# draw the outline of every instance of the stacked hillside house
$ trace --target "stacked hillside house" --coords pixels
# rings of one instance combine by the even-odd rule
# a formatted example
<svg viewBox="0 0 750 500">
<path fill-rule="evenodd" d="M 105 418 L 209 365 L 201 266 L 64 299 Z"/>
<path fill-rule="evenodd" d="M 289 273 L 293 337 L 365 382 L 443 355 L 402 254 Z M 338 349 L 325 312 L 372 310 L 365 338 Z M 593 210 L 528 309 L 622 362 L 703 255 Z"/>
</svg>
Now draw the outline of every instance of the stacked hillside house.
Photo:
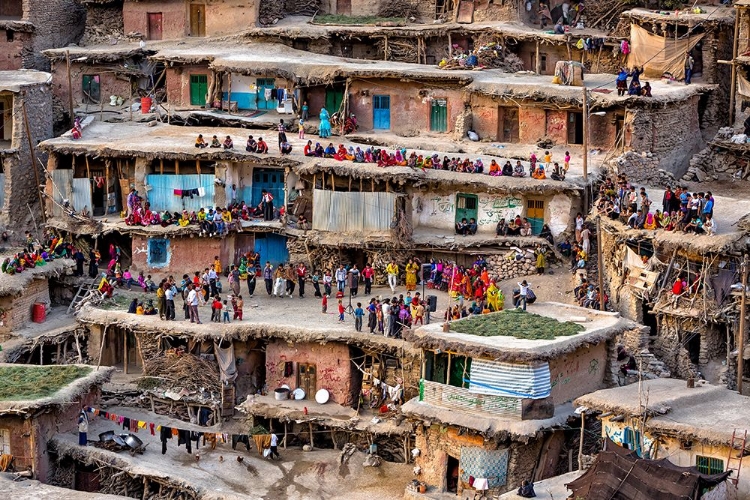
<svg viewBox="0 0 750 500">
<path fill-rule="evenodd" d="M 595 311 L 556 303 L 546 303 L 534 308 L 534 313 L 511 311 L 460 320 L 446 324 L 433 324 L 415 330 L 406 338 L 423 351 L 422 374 L 419 396 L 405 404 L 402 411 L 418 422 L 416 447 L 419 451 L 415 461 L 420 468 L 420 479 L 440 491 L 451 491 L 460 495 L 472 489 L 469 477 L 487 479 L 492 492 L 502 492 L 517 488 L 525 480 L 539 480 L 559 474 L 559 460 L 564 460 L 567 435 L 565 430 L 576 418 L 571 401 L 598 388 L 616 385 L 618 380 L 617 347 L 625 345 L 642 333 L 642 327 L 615 314 Z M 497 333 L 497 327 L 483 327 L 482 322 L 501 321 L 505 333 Z M 573 328 L 572 332 L 561 334 L 562 328 Z"/>
</svg>

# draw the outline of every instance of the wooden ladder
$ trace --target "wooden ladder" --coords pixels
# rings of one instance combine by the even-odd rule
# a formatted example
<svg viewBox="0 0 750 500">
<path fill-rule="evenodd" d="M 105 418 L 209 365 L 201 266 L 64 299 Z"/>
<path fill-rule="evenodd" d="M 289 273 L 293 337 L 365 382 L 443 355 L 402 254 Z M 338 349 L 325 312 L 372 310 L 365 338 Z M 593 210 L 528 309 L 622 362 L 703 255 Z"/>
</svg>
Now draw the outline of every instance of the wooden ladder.
<svg viewBox="0 0 750 500">
<path fill-rule="evenodd" d="M 79 310 L 82 305 L 96 295 L 100 295 L 95 282 L 88 282 L 80 285 L 76 293 L 67 310 L 67 314 Z"/>
<path fill-rule="evenodd" d="M 735 486 L 738 483 L 742 464 L 742 460 L 745 453 L 745 448 L 747 440 L 747 430 L 739 431 L 736 428 L 733 433 L 728 456 L 726 471 L 730 471 L 734 473 L 728 478 Z M 734 456 L 736 451 L 738 455 Z"/>
</svg>

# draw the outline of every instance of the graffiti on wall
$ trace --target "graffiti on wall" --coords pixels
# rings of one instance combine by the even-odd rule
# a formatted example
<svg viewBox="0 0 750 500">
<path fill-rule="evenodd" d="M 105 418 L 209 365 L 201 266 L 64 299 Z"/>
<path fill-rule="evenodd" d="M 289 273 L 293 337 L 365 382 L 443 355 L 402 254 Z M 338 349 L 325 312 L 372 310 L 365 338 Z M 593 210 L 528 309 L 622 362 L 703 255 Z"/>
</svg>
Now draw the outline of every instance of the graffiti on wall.
<svg viewBox="0 0 750 500">
<path fill-rule="evenodd" d="M 615 443 L 630 450 L 635 450 L 640 457 L 645 458 L 650 458 L 655 443 L 653 439 L 644 434 L 643 435 L 638 431 L 630 427 L 611 427 L 605 424 L 604 431 L 606 436 Z"/>
<path fill-rule="evenodd" d="M 512 218 L 522 213 L 523 207 L 523 201 L 519 198 L 512 196 L 483 196 L 478 199 L 479 215 L 478 225 L 496 225 L 501 218 L 505 219 Z"/>
<path fill-rule="evenodd" d="M 454 212 L 455 208 L 453 201 L 453 197 L 443 196 L 436 196 L 428 200 L 432 205 L 431 215 L 436 215 L 439 213 L 450 213 Z"/>
</svg>

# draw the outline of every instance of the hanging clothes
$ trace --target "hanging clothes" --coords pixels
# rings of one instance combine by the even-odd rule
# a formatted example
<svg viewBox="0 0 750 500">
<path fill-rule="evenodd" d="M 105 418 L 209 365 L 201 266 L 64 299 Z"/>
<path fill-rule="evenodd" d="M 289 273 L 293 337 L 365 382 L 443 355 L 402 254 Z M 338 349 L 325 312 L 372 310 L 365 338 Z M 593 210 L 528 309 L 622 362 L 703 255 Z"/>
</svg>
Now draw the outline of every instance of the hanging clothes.
<svg viewBox="0 0 750 500">
<path fill-rule="evenodd" d="M 183 444 L 186 444 L 186 449 L 189 454 L 192 454 L 191 432 L 186 430 L 178 429 L 178 447 Z"/>
<path fill-rule="evenodd" d="M 250 449 L 249 437 L 246 435 L 237 435 L 233 434 L 231 437 L 232 443 L 232 449 L 235 450 L 238 443 L 244 443 L 247 451 L 251 450 Z"/>
<path fill-rule="evenodd" d="M 162 455 L 166 454 L 167 446 L 167 440 L 172 438 L 172 430 L 170 427 L 166 427 L 162 426 L 160 432 L 160 440 L 162 444 Z"/>
</svg>

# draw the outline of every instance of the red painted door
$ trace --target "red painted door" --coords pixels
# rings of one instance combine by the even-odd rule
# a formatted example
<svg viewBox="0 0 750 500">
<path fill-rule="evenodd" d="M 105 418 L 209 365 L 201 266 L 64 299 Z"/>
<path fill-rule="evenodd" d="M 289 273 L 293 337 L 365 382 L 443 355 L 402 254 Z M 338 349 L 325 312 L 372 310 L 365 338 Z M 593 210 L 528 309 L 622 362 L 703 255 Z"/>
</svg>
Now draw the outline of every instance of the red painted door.
<svg viewBox="0 0 750 500">
<path fill-rule="evenodd" d="M 148 13 L 148 28 L 147 39 L 152 40 L 162 40 L 162 28 L 163 24 L 162 19 L 163 18 L 162 13 Z"/>
</svg>

